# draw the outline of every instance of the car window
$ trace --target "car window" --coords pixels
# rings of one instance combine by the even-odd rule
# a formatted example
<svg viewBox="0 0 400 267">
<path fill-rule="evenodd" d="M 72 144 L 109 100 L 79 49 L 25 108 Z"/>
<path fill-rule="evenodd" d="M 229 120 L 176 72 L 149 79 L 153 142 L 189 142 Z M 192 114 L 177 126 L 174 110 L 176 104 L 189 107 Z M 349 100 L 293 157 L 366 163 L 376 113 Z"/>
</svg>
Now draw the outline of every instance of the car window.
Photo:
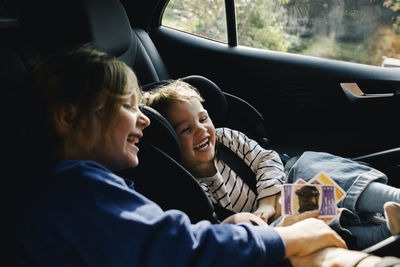
<svg viewBox="0 0 400 267">
<path fill-rule="evenodd" d="M 400 66 L 400 0 L 258 0 L 235 0 L 235 6 L 237 41 L 238 45 L 326 58 L 373 65 L 393 67 Z M 224 0 L 171 0 L 166 8 L 162 21 L 163 25 L 215 40 L 226 42 L 227 36 L 224 4 Z"/>
<path fill-rule="evenodd" d="M 214 40 L 226 43 L 227 41 L 227 29 L 225 15 L 225 0 L 171 0 L 165 10 L 163 16 L 162 21 L 163 25 Z"/>
</svg>

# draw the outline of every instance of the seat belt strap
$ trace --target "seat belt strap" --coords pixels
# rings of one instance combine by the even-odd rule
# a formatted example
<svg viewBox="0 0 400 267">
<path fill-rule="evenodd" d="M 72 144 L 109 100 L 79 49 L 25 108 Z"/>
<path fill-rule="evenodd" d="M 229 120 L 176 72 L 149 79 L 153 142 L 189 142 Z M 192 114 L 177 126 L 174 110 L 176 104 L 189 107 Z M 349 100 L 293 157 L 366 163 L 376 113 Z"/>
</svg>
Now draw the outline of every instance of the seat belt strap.
<svg viewBox="0 0 400 267">
<path fill-rule="evenodd" d="M 240 177 L 257 196 L 258 192 L 257 194 L 256 182 L 256 178 L 255 174 L 247 164 L 236 154 L 230 149 L 227 147 L 221 144 L 217 144 L 217 150 L 216 148 L 217 154 L 217 158 L 221 160 L 227 164 L 231 169 L 235 171 L 236 174 L 240 176 Z"/>
</svg>

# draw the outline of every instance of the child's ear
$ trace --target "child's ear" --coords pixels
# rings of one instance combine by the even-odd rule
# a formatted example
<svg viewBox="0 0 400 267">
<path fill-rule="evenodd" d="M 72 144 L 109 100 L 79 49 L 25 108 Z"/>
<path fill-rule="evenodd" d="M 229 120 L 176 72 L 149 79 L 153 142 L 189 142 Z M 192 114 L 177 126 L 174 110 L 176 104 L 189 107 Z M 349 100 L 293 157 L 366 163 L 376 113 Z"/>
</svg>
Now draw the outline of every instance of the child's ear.
<svg viewBox="0 0 400 267">
<path fill-rule="evenodd" d="M 72 129 L 76 116 L 77 110 L 75 106 L 71 104 L 65 104 L 65 105 L 58 107 L 54 112 L 54 118 L 55 126 L 58 132 L 62 134 L 66 134 L 67 133 Z"/>
</svg>

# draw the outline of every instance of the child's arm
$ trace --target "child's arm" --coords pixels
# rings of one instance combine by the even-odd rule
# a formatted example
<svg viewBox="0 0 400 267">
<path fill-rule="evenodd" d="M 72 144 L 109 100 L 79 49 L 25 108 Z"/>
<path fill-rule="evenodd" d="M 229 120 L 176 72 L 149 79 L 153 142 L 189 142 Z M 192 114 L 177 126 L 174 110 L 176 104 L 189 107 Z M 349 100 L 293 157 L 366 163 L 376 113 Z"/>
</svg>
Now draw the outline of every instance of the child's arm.
<svg viewBox="0 0 400 267">
<path fill-rule="evenodd" d="M 276 194 L 280 192 L 280 187 L 274 186 L 283 184 L 285 179 L 284 166 L 277 152 L 272 150 L 268 150 L 260 146 L 256 141 L 249 138 L 243 133 L 238 131 L 227 128 L 216 128 L 216 137 L 218 141 L 228 147 L 234 152 L 248 165 L 255 174 L 257 183 L 257 191 L 258 199 L 262 199 Z"/>
<path fill-rule="evenodd" d="M 284 183 L 285 178 L 284 167 L 278 153 L 272 150 L 268 150 L 260 146 L 256 141 L 249 138 L 243 133 L 238 131 L 227 128 L 218 128 L 216 131 L 216 137 L 218 141 L 222 143 L 236 153 L 251 169 L 255 173 L 255 177 L 257 184 L 257 203 L 258 207 L 255 213 L 266 221 L 274 215 L 277 209 L 275 207 L 276 195 L 280 193 L 280 185 Z"/>
</svg>

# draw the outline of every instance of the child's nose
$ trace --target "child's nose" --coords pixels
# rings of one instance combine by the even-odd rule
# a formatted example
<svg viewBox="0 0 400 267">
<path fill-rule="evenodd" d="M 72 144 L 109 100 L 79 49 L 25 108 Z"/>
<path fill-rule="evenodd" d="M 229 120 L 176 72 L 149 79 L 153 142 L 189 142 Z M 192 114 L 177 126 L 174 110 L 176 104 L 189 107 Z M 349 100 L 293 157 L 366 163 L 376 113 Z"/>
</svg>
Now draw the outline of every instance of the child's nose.
<svg viewBox="0 0 400 267">
<path fill-rule="evenodd" d="M 199 131 L 199 132 L 203 133 L 207 131 L 207 127 L 206 129 L 205 125 L 199 123 L 198 122 L 197 127 Z"/>
<path fill-rule="evenodd" d="M 145 114 L 140 111 L 138 112 L 140 112 L 138 120 L 139 127 L 140 125 L 142 128 L 143 129 L 149 126 L 150 124 L 150 120 Z"/>
</svg>

